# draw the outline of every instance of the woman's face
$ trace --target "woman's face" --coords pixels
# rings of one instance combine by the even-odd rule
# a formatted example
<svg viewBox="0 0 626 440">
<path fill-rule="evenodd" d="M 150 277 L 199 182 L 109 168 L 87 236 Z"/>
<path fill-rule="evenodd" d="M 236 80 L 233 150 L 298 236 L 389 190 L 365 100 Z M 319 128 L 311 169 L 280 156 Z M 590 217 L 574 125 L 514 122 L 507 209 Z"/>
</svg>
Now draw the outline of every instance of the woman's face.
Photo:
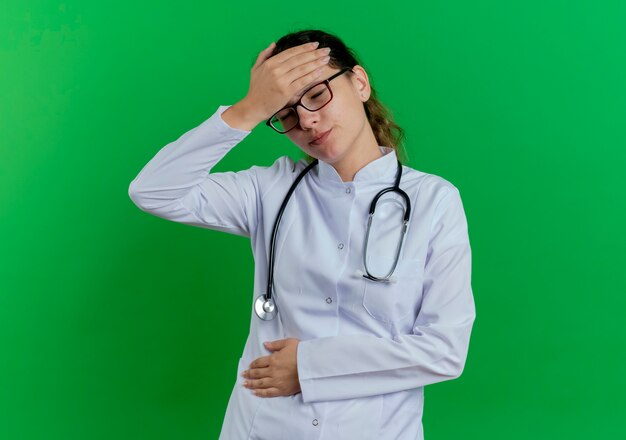
<svg viewBox="0 0 626 440">
<path fill-rule="evenodd" d="M 329 85 L 332 91 L 333 97 L 329 103 L 319 110 L 311 112 L 300 106 L 296 107 L 299 117 L 299 124 L 285 135 L 308 155 L 331 164 L 350 157 L 350 153 L 358 154 L 354 145 L 364 146 L 372 143 L 368 137 L 373 137 L 363 104 L 369 98 L 370 92 L 369 82 L 364 69 L 357 65 L 352 68 L 354 74 L 348 71 L 330 81 Z M 326 65 L 319 78 L 309 84 L 302 92 L 312 85 L 337 73 L 341 70 Z M 310 144 L 315 138 L 330 130 L 330 132 L 321 144 Z M 300 98 L 301 93 L 287 103 L 292 104 Z"/>
</svg>

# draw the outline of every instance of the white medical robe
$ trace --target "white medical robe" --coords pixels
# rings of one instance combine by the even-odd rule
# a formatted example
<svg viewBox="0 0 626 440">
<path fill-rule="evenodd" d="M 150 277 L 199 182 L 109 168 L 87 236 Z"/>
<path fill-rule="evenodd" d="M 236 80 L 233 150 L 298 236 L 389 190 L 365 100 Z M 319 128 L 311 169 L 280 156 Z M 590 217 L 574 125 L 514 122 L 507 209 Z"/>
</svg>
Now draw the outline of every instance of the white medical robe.
<svg viewBox="0 0 626 440">
<path fill-rule="evenodd" d="M 282 156 L 269 167 L 256 166 L 237 172 L 210 173 L 212 167 L 251 132 L 230 127 L 220 116 L 229 106 L 220 106 L 210 118 L 162 148 L 130 184 L 129 195 L 138 208 L 165 219 L 249 237 L 255 261 L 254 292 L 249 292 L 250 334 L 243 349 L 221 431 L 220 440 L 367 440 L 423 440 L 422 420 L 425 385 L 457 378 L 464 369 L 475 312 L 471 281 L 471 255 L 466 218 L 458 189 L 444 178 L 404 166 L 400 187 L 408 194 L 411 202 L 410 222 L 392 283 L 377 283 L 362 277 L 357 271 L 364 271 L 363 250 L 370 202 L 380 190 L 393 185 L 398 165 L 395 150 L 379 145 L 383 155 L 358 171 L 352 181 L 344 183 L 331 165 L 321 161 L 300 182 L 284 212 L 277 237 L 273 294 L 279 314 L 273 321 L 261 321 L 253 311 L 253 300 L 266 290 L 269 245 L 275 220 L 287 190 L 307 163 Z M 262 342 L 292 337 L 300 339 L 296 357 L 301 393 L 279 397 L 258 397 L 241 385 L 245 379 L 239 375 L 254 359 L 271 353 Z M 392 265 L 400 234 L 404 203 L 395 193 L 386 193 L 378 203 L 368 246 L 368 268 L 373 275 L 384 276 Z"/>
</svg>

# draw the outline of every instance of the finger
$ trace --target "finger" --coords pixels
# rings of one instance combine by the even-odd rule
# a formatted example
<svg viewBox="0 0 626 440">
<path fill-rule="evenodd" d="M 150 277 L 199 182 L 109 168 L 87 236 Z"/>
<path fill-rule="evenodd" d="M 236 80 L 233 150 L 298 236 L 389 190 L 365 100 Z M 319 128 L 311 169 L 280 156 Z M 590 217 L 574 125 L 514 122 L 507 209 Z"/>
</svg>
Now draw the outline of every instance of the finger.
<svg viewBox="0 0 626 440">
<path fill-rule="evenodd" d="M 306 43 L 286 49 L 273 57 L 272 58 L 276 64 L 281 64 L 288 60 L 292 57 L 303 53 L 310 52 L 314 50 L 318 47 L 319 43 L 317 42 L 309 42 L 311 43 Z"/>
<path fill-rule="evenodd" d="M 251 370 L 253 368 L 260 368 L 269 366 L 270 358 L 271 355 L 266 356 L 260 357 L 251 362 L 250 366 Z"/>
<path fill-rule="evenodd" d="M 301 88 L 305 86 L 319 75 L 319 72 L 316 73 L 316 69 L 322 68 L 330 62 L 330 56 L 323 50 L 327 48 L 324 48 L 300 55 L 284 63 L 280 67 L 281 71 L 277 73 L 292 87 Z M 300 79 L 300 84 L 292 85 Z M 311 75 L 307 78 L 305 78 L 306 75 Z"/>
<path fill-rule="evenodd" d="M 269 367 L 264 367 L 266 368 L 256 368 L 248 370 L 245 376 L 244 377 L 251 379 L 257 379 L 266 377 L 270 377 Z"/>
<path fill-rule="evenodd" d="M 330 53 L 329 48 L 320 48 L 315 50 L 302 53 L 292 57 L 281 64 L 279 69 L 283 74 L 288 73 L 292 73 L 293 70 L 306 65 L 307 63 L 312 62 L 323 59 L 325 57 L 329 57 Z"/>
<path fill-rule="evenodd" d="M 272 42 L 267 48 L 260 52 L 257 58 L 255 63 L 252 68 L 254 69 L 260 65 L 266 60 L 268 59 L 271 53 L 275 46 L 275 42 Z"/>
<path fill-rule="evenodd" d="M 271 386 L 270 379 L 271 378 L 263 378 L 261 379 L 250 379 L 244 382 L 244 386 L 250 389 L 267 388 Z"/>
<path fill-rule="evenodd" d="M 329 61 L 328 57 L 317 58 L 301 66 L 295 68 L 287 75 L 294 87 L 305 87 L 309 85 L 317 78 Z"/>
<path fill-rule="evenodd" d="M 275 397 L 280 396 L 282 395 L 279 389 L 274 387 L 270 387 L 272 388 L 258 389 L 253 390 L 253 394 L 259 397 Z"/>
<path fill-rule="evenodd" d="M 324 69 L 324 65 L 314 65 L 314 70 L 310 70 L 305 73 L 301 76 L 294 78 L 290 85 L 291 88 L 297 92 L 297 96 L 302 96 L 306 90 L 314 84 L 320 82 L 320 78 Z"/>
</svg>

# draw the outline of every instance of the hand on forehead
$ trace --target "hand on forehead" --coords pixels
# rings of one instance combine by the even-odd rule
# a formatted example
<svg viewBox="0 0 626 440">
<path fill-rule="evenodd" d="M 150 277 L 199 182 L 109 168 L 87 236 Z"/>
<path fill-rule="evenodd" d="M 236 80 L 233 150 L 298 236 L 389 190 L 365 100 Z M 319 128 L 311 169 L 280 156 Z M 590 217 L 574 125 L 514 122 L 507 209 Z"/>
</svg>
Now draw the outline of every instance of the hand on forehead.
<svg viewBox="0 0 626 440">
<path fill-rule="evenodd" d="M 306 91 L 314 85 L 323 82 L 323 78 L 325 78 L 324 73 L 321 78 L 318 78 L 311 81 L 307 84 L 300 90 L 292 98 L 287 104 L 288 105 L 292 105 L 296 102 L 304 95 L 305 91 Z M 328 76 L 329 74 L 325 75 Z"/>
</svg>

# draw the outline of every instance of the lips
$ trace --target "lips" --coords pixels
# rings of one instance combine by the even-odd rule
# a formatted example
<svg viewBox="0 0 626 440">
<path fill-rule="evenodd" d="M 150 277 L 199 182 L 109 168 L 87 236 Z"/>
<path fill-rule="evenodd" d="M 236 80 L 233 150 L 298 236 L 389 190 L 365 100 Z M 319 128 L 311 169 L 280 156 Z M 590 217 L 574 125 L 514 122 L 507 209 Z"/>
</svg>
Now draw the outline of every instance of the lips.
<svg viewBox="0 0 626 440">
<path fill-rule="evenodd" d="M 318 145 L 322 143 L 326 140 L 332 129 L 329 129 L 329 130 L 323 133 L 310 142 L 311 145 Z"/>
</svg>

